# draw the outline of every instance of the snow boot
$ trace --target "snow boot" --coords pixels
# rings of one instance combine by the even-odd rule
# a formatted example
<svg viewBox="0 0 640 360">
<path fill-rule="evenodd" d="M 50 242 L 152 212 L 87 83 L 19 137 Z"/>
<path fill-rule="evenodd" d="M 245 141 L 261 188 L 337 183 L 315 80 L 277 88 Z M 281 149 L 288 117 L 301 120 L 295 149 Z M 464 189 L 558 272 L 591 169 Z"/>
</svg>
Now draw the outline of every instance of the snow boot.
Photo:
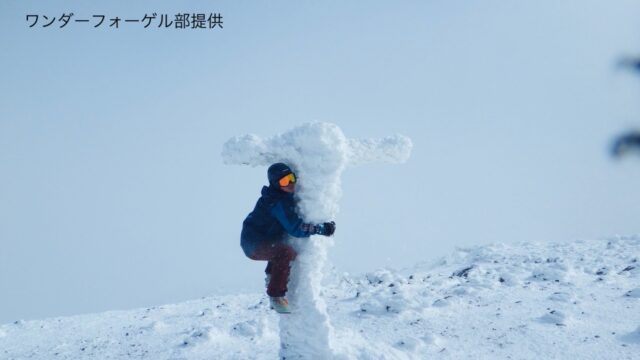
<svg viewBox="0 0 640 360">
<path fill-rule="evenodd" d="M 270 302 L 271 308 L 275 310 L 277 312 L 282 314 L 286 314 L 291 313 L 291 311 L 289 307 L 288 300 L 284 297 L 270 297 Z"/>
</svg>

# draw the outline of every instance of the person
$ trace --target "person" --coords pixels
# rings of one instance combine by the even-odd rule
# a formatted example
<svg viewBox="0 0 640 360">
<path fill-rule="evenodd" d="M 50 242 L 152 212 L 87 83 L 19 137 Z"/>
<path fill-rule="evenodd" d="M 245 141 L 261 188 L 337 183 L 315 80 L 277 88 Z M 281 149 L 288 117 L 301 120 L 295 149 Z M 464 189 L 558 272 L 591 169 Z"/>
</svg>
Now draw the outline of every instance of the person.
<svg viewBox="0 0 640 360">
<path fill-rule="evenodd" d="M 246 256 L 253 260 L 268 261 L 265 271 L 267 279 L 267 293 L 270 298 L 271 307 L 279 313 L 290 313 L 289 304 L 286 295 L 291 263 L 296 257 L 296 252 L 288 241 L 288 235 L 299 238 L 305 238 L 317 234 L 331 237 L 335 231 L 335 221 L 318 224 L 306 223 L 296 212 L 296 204 L 294 195 L 297 178 L 289 166 L 283 163 L 275 163 L 269 167 L 267 171 L 269 186 L 263 186 L 260 197 L 257 202 L 254 209 L 244 220 L 241 235 L 241 246 Z"/>
</svg>

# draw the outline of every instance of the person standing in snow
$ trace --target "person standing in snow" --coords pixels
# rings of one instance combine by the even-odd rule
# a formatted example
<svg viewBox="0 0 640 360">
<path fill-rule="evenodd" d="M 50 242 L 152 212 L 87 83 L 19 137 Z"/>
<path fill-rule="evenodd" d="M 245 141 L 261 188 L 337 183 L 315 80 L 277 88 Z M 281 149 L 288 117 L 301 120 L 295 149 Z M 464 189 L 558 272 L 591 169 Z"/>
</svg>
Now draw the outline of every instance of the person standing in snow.
<svg viewBox="0 0 640 360">
<path fill-rule="evenodd" d="M 290 167 L 283 163 L 274 163 L 267 170 L 269 186 L 263 186 L 260 197 L 257 202 L 254 209 L 244 220 L 241 235 L 241 246 L 246 256 L 253 260 L 269 261 L 265 270 L 267 277 L 267 293 L 270 298 L 271 307 L 279 313 L 291 313 L 285 296 L 290 272 L 290 262 L 294 260 L 297 254 L 293 248 L 288 242 L 288 235 L 300 238 L 306 238 L 315 234 L 327 236 L 332 236 L 335 231 L 335 222 L 326 222 L 322 224 L 315 224 L 305 223 L 296 212 L 296 203 L 294 197 L 296 177 Z"/>
</svg>

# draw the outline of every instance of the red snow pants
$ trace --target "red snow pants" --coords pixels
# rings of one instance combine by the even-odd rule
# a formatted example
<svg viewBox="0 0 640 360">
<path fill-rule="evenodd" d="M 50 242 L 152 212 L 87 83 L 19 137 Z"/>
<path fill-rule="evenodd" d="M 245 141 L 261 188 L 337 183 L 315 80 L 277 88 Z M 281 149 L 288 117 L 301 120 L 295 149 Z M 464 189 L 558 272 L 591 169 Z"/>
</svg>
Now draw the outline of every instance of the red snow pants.
<svg viewBox="0 0 640 360">
<path fill-rule="evenodd" d="M 270 276 L 270 281 L 267 288 L 267 294 L 272 297 L 283 297 L 287 291 L 287 284 L 289 279 L 290 269 L 290 262 L 294 260 L 297 254 L 291 246 L 282 242 L 276 243 L 264 243 L 259 245 L 251 255 L 250 258 L 254 260 L 264 260 L 269 261 L 264 272 Z"/>
</svg>

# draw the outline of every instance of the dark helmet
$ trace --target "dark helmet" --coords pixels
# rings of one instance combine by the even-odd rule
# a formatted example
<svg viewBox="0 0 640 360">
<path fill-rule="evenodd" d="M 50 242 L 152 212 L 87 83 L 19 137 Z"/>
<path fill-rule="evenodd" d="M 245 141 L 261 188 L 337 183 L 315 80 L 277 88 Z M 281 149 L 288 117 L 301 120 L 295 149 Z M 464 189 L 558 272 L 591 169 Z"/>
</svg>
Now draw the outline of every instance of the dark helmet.
<svg viewBox="0 0 640 360">
<path fill-rule="evenodd" d="M 283 163 L 275 163 L 269 167 L 267 173 L 270 186 L 277 188 L 279 187 L 278 181 L 283 177 L 289 174 L 294 173 L 289 166 Z"/>
</svg>

